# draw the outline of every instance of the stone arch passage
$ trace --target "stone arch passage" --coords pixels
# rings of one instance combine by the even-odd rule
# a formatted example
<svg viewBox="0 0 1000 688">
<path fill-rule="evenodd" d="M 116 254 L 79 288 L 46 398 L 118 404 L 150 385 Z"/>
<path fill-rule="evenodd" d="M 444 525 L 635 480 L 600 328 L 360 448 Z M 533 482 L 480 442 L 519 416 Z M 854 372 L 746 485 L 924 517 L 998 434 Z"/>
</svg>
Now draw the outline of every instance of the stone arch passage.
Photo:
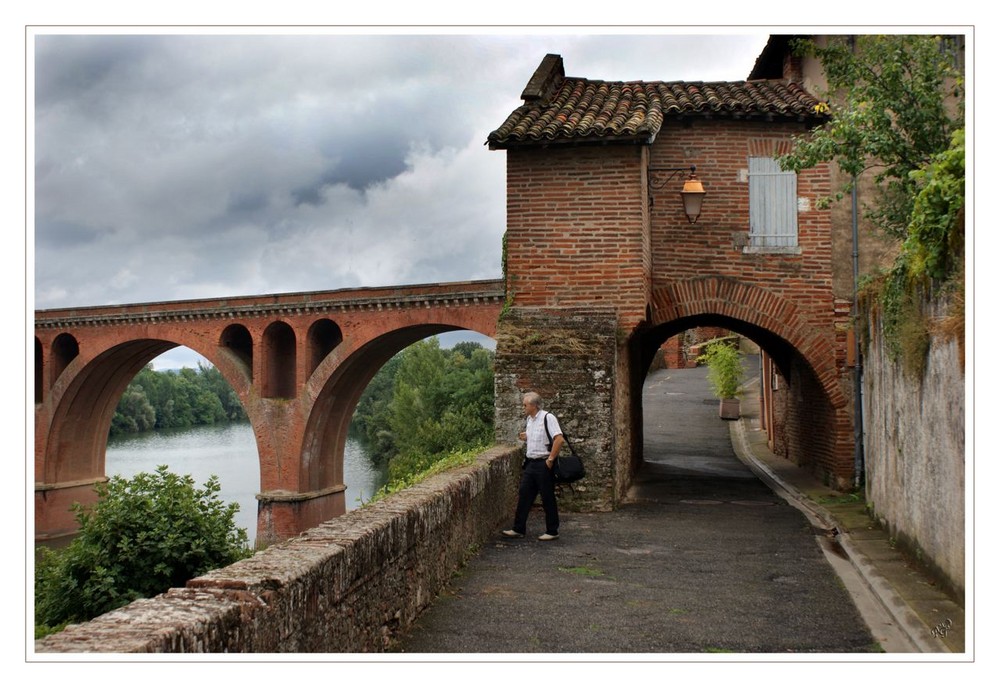
<svg viewBox="0 0 1000 688">
<path fill-rule="evenodd" d="M 643 351 L 655 350 L 666 340 L 689 329 L 700 327 L 718 327 L 743 336 L 757 344 L 773 361 L 787 388 L 787 415 L 784 430 L 787 434 L 783 448 L 787 453 L 786 458 L 800 465 L 809 466 L 819 473 L 826 471 L 835 472 L 837 458 L 829 449 L 838 443 L 837 428 L 838 412 L 808 362 L 787 342 L 773 333 L 751 324 L 720 316 L 707 314 L 677 320 L 649 331 L 643 337 Z M 634 399 L 638 405 L 637 422 L 642 423 L 642 385 L 652 359 L 647 354 L 642 361 L 642 371 L 635 384 Z M 641 430 L 637 436 L 641 443 Z"/>
<path fill-rule="evenodd" d="M 833 343 L 825 334 L 828 330 L 818 327 L 793 303 L 769 291 L 748 283 L 728 278 L 715 276 L 671 283 L 655 290 L 652 297 L 653 308 L 649 327 L 655 329 L 675 321 L 711 317 L 720 321 L 734 323 L 752 333 L 747 335 L 766 348 L 765 344 L 770 344 L 778 361 L 787 361 L 791 352 L 797 352 L 811 369 L 835 408 L 847 405 L 847 399 L 840 385 Z M 643 355 L 651 356 L 648 339 L 644 337 L 641 349 Z"/>
</svg>

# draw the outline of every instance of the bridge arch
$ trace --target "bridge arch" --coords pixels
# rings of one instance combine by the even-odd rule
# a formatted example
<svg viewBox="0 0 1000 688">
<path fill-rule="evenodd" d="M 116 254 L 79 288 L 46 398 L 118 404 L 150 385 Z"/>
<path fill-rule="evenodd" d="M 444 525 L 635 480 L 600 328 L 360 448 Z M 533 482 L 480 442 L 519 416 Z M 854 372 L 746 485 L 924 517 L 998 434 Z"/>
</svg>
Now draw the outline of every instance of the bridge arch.
<svg viewBox="0 0 1000 688">
<path fill-rule="evenodd" d="M 213 363 L 240 399 L 253 427 L 259 462 L 258 542 L 280 541 L 343 512 L 343 446 L 352 412 L 369 380 L 393 354 L 421 338 L 452 330 L 470 330 L 494 337 L 504 297 L 503 282 L 489 281 L 269 295 L 220 299 L 36 311 L 35 502 L 36 538 L 57 537 L 77 529 L 68 507 L 74 502 L 93 503 L 93 484 L 103 479 L 107 434 L 116 405 L 130 381 L 149 361 L 176 346 L 186 346 Z"/>
<path fill-rule="evenodd" d="M 187 346 L 210 361 L 230 384 L 249 413 L 250 384 L 248 376 L 234 358 L 203 337 L 157 338 L 136 330 L 92 348 L 93 338 L 88 339 L 58 377 L 41 375 L 42 401 L 36 405 L 35 443 L 35 520 L 36 538 L 45 539 L 59 537 L 75 532 L 77 525 L 71 509 L 72 503 L 91 504 L 97 499 L 92 486 L 106 479 L 106 454 L 108 434 L 115 409 L 127 386 L 148 363 L 160 355 L 178 346 Z M 57 338 L 40 337 L 36 360 L 44 362 L 61 354 L 52 347 Z"/>
<path fill-rule="evenodd" d="M 334 355 L 325 360 L 310 379 L 309 395 L 315 398 L 305 429 L 299 483 L 310 490 L 320 490 L 327 486 L 343 483 L 343 463 L 344 451 L 354 411 L 363 393 L 377 372 L 394 356 L 409 346 L 426 338 L 451 331 L 468 330 L 491 337 L 496 337 L 495 326 L 483 327 L 481 323 L 468 322 L 460 325 L 443 323 L 413 324 L 388 331 L 370 339 L 347 337 L 337 348 Z"/>
<path fill-rule="evenodd" d="M 128 385 L 147 364 L 162 354 L 179 346 L 186 346 L 211 362 L 234 389 L 249 414 L 246 378 L 231 362 L 220 357 L 202 341 L 175 341 L 141 338 L 128 340 L 114 345 L 87 360 L 81 357 L 66 368 L 67 385 L 53 388 L 52 410 L 48 438 L 45 448 L 44 483 L 55 484 L 104 476 L 104 459 L 108 434 L 116 407 Z"/>
</svg>

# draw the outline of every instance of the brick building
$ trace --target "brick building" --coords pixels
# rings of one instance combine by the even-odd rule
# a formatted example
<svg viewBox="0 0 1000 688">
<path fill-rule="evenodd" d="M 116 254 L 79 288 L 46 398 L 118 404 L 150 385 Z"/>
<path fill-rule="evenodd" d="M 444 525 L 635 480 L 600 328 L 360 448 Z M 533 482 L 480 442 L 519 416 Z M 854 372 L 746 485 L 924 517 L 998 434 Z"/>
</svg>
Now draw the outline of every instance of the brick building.
<svg viewBox="0 0 1000 688">
<path fill-rule="evenodd" d="M 829 171 L 825 165 L 797 174 L 780 171 L 774 156 L 791 150 L 791 139 L 824 121 L 819 102 L 794 80 L 782 78 L 726 82 L 613 82 L 567 77 L 560 56 L 546 55 L 521 95 L 524 102 L 488 138 L 489 147 L 507 151 L 507 233 L 505 239 L 505 274 L 508 306 L 498 329 L 498 439 L 511 439 L 516 420 L 516 395 L 528 388 L 538 388 L 556 412 L 580 423 L 573 441 L 601 461 L 589 499 L 598 508 L 620 500 L 641 456 L 641 386 L 656 351 L 668 339 L 694 327 L 725 328 L 755 341 L 765 354 L 775 449 L 842 487 L 849 483 L 853 466 L 849 374 L 845 367 L 850 301 L 833 294 L 832 214 L 815 203 L 831 192 Z M 690 222 L 680 201 L 680 189 L 692 166 L 706 193 L 699 218 Z"/>
</svg>

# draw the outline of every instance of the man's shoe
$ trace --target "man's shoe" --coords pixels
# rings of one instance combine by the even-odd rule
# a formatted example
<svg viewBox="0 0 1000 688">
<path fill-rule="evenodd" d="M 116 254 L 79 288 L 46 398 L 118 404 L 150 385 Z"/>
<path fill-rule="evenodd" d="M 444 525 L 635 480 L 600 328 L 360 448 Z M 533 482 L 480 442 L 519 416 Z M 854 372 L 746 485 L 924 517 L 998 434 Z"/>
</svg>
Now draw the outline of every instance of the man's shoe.
<svg viewBox="0 0 1000 688">
<path fill-rule="evenodd" d="M 524 533 L 520 533 L 512 529 L 502 531 L 502 535 L 508 538 L 523 538 L 525 537 Z"/>
<path fill-rule="evenodd" d="M 557 534 L 550 534 L 546 533 L 539 536 L 537 540 L 544 541 L 549 541 L 558 539 L 559 535 Z"/>
</svg>

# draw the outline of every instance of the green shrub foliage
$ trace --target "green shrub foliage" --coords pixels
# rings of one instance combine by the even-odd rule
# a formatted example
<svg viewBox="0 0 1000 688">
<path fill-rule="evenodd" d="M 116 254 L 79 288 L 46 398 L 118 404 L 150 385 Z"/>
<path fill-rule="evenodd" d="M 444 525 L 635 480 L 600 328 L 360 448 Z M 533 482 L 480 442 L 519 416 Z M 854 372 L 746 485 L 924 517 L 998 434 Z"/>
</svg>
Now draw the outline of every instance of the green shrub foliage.
<svg viewBox="0 0 1000 688">
<path fill-rule="evenodd" d="M 177 476 L 161 465 L 154 473 L 139 473 L 129 480 L 116 475 L 96 488 L 99 500 L 93 508 L 74 506 L 80 534 L 63 550 L 40 549 L 36 557 L 35 584 L 35 622 L 39 626 L 56 627 L 67 622 L 84 621 L 124 605 L 138 598 L 154 596 L 172 587 L 183 586 L 187 580 L 240 559 L 248 553 L 247 531 L 236 527 L 234 517 L 239 508 L 235 503 L 225 504 L 219 499 L 220 484 L 214 476 L 199 489 L 191 476 Z"/>
<path fill-rule="evenodd" d="M 872 201 L 866 204 L 866 216 L 888 236 L 900 240 L 900 250 L 888 272 L 872 276 L 858 296 L 869 305 L 881 310 L 882 333 L 892 360 L 902 359 L 908 372 L 922 377 L 929 344 L 929 323 L 920 306 L 930 295 L 945 288 L 964 298 L 964 225 L 965 185 L 964 79 L 957 41 L 947 37 L 928 35 L 875 35 L 833 38 L 824 47 L 807 42 L 798 43 L 800 53 L 816 55 L 822 63 L 829 85 L 830 102 L 820 106 L 831 115 L 825 124 L 798 138 L 793 152 L 780 159 L 783 168 L 798 171 L 833 160 L 844 174 L 858 176 L 870 171 L 876 189 Z M 836 195 L 840 198 L 850 188 L 849 184 Z"/>
<path fill-rule="evenodd" d="M 822 63 L 829 87 L 828 102 L 818 106 L 830 115 L 828 121 L 805 136 L 797 137 L 794 152 L 779 159 L 783 167 L 797 172 L 831 160 L 848 176 L 859 176 L 871 169 L 876 187 L 875 200 L 866 207 L 866 216 L 891 237 L 906 238 L 920 181 L 911 173 L 928 165 L 941 152 L 949 148 L 953 133 L 961 127 L 964 117 L 964 77 L 956 65 L 955 43 L 937 35 L 865 35 L 853 37 L 832 37 L 824 47 L 805 40 L 796 42 L 798 52 L 815 55 Z M 850 190 L 850 183 L 838 192 L 837 198 Z"/>
</svg>

